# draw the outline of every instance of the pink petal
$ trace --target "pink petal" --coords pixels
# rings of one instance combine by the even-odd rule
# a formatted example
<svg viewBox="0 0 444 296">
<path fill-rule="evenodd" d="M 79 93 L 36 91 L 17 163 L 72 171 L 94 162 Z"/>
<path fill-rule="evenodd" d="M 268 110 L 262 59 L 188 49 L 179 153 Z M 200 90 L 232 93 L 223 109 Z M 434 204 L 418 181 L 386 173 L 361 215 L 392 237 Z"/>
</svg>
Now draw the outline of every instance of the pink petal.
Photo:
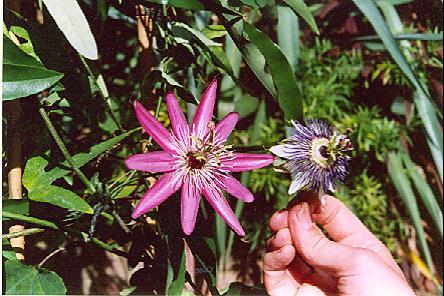
<svg viewBox="0 0 444 296">
<path fill-rule="evenodd" d="M 236 179 L 233 177 L 229 175 L 225 176 L 224 176 L 217 179 L 217 182 L 220 183 L 220 187 L 225 191 L 234 196 L 245 202 L 252 202 L 254 198 L 252 193 L 242 184 Z"/>
<path fill-rule="evenodd" d="M 198 189 L 189 182 L 184 182 L 182 187 L 181 198 L 181 219 L 183 232 L 187 235 L 189 235 L 193 232 L 195 225 L 198 211 L 199 207 L 199 203 L 201 196 L 201 194 Z"/>
<path fill-rule="evenodd" d="M 239 118 L 239 116 L 237 112 L 232 112 L 228 114 L 216 125 L 215 130 L 217 137 L 217 139 L 221 141 L 222 142 L 226 140 L 231 133 L 235 126 Z"/>
<path fill-rule="evenodd" d="M 225 198 L 219 189 L 214 187 L 203 188 L 203 193 L 206 198 L 211 205 L 218 214 L 237 234 L 241 236 L 245 236 L 245 233 L 236 217 Z"/>
<path fill-rule="evenodd" d="M 134 105 L 137 118 L 145 131 L 158 143 L 161 148 L 168 151 L 171 150 L 171 136 L 168 130 L 152 115 L 146 110 L 140 102 L 135 101 Z"/>
<path fill-rule="evenodd" d="M 142 154 L 136 154 L 129 157 L 125 160 L 125 163 L 128 168 L 142 171 L 151 172 L 164 172 L 171 171 L 174 163 L 174 159 L 170 152 L 160 151 L 152 152 Z"/>
<path fill-rule="evenodd" d="M 256 154 L 238 153 L 234 153 L 234 156 L 230 159 L 226 160 L 222 160 L 222 167 L 227 170 L 231 172 L 240 172 L 252 170 L 261 168 L 266 166 L 272 163 L 274 159 L 272 155 L 268 154 Z"/>
<path fill-rule="evenodd" d="M 159 205 L 180 188 L 181 183 L 174 179 L 174 173 L 166 173 L 161 176 L 153 186 L 145 193 L 137 205 L 135 209 L 132 214 L 132 218 L 136 219 L 153 208 Z"/>
<path fill-rule="evenodd" d="M 203 138 L 206 134 L 208 130 L 208 123 L 211 121 L 213 113 L 216 98 L 217 82 L 215 78 L 208 87 L 202 97 L 193 120 L 193 130 L 195 134 L 201 138 Z"/>
<path fill-rule="evenodd" d="M 171 92 L 169 92 L 166 97 L 166 101 L 172 128 L 175 135 L 180 139 L 184 140 L 188 138 L 189 134 L 189 128 L 186 119 L 178 101 L 174 94 Z"/>
</svg>

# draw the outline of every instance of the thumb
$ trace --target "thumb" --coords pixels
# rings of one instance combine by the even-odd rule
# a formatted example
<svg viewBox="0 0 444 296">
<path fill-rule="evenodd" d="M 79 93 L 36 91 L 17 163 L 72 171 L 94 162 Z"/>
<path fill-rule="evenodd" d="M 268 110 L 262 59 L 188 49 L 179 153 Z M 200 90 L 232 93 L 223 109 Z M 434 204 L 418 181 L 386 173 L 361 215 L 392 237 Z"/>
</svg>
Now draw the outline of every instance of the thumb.
<svg viewBox="0 0 444 296">
<path fill-rule="evenodd" d="M 337 276 L 344 276 L 351 273 L 356 267 L 350 258 L 359 258 L 358 249 L 337 243 L 328 239 L 316 225 L 312 220 L 309 205 L 304 202 L 293 207 L 289 213 L 288 220 L 291 237 L 296 250 L 305 261 L 314 268 L 318 268 Z"/>
</svg>

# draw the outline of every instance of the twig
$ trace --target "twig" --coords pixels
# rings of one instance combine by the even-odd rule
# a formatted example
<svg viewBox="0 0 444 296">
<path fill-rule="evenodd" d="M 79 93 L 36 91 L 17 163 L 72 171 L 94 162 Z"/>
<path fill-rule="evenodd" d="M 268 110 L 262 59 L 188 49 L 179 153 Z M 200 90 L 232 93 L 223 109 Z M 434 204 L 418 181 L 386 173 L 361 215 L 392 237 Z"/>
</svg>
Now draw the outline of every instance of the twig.
<svg viewBox="0 0 444 296">
<path fill-rule="evenodd" d="M 2 239 L 11 239 L 20 237 L 34 234 L 39 233 L 44 231 L 44 229 L 38 228 L 29 228 L 31 229 L 26 229 L 22 231 L 12 232 L 11 232 L 8 234 L 4 234 L 2 235 Z"/>
<path fill-rule="evenodd" d="M 49 221 L 33 217 L 23 215 L 9 212 L 3 210 L 2 216 L 6 218 L 13 219 L 42 226 L 54 230 L 61 230 L 70 234 L 78 236 L 85 240 L 87 238 L 88 234 L 84 232 L 74 229 L 63 226 L 58 226 L 54 223 Z M 92 238 L 91 242 L 97 246 L 117 255 L 127 258 L 129 257 L 129 254 L 114 247 L 96 238 Z"/>
<path fill-rule="evenodd" d="M 59 248 L 55 250 L 52 252 L 41 261 L 38 265 L 39 269 L 40 268 L 52 257 L 58 253 L 66 249 L 64 248 L 66 247 L 59 247 Z"/>
<path fill-rule="evenodd" d="M 73 170 L 85 185 L 90 193 L 91 194 L 95 193 L 95 189 L 93 185 L 74 163 L 70 154 L 67 148 L 58 134 L 54 126 L 51 121 L 46 112 L 43 108 L 40 108 L 39 111 L 44 121 L 47 126 L 49 131 L 57 144 L 60 150 Z"/>
</svg>

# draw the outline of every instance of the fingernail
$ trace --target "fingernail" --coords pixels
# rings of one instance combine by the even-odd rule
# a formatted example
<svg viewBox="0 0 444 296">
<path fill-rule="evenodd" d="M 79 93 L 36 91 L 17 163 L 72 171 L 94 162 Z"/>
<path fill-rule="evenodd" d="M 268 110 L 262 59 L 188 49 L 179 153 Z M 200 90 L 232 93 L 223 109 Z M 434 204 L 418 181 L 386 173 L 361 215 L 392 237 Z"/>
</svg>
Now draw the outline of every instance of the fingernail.
<svg viewBox="0 0 444 296">
<path fill-rule="evenodd" d="M 312 226 L 313 222 L 311 217 L 310 210 L 308 203 L 304 202 L 302 202 L 296 214 L 296 216 L 301 226 L 306 230 L 307 230 Z"/>
</svg>

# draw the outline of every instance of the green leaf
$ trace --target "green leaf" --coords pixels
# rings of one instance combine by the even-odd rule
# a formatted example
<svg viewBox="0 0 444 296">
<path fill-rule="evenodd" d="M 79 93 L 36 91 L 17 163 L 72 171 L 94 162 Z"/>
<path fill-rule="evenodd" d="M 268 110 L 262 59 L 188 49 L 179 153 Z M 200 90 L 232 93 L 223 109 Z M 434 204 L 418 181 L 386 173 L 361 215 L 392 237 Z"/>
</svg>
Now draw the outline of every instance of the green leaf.
<svg viewBox="0 0 444 296">
<path fill-rule="evenodd" d="M 85 16 L 76 0 L 66 0 L 62 1 L 56 0 L 43 0 L 43 2 L 59 28 L 63 33 L 69 42 L 80 54 L 89 59 L 94 60 L 98 59 L 98 55 L 97 46 Z"/>
<path fill-rule="evenodd" d="M 14 213 L 17 214 L 28 215 L 29 213 L 29 203 L 27 200 L 21 199 L 4 199 L 6 200 L 2 200 L 2 209 L 8 212 Z"/>
<path fill-rule="evenodd" d="M 71 191 L 63 188 L 52 185 L 48 185 L 46 186 L 42 186 L 29 191 L 28 194 L 28 198 L 35 201 L 40 202 L 44 202 L 48 203 L 64 208 L 72 210 L 89 214 L 93 214 L 93 211 L 89 204 L 83 199 Z"/>
<path fill-rule="evenodd" d="M 208 25 L 202 30 L 202 34 L 203 34 L 208 38 L 210 39 L 219 38 L 227 35 L 227 31 L 226 31 L 224 26 L 220 25 Z"/>
<path fill-rule="evenodd" d="M 5 295 L 66 295 L 66 289 L 62 279 L 55 273 L 42 268 L 37 268 L 33 266 L 28 266 L 23 264 L 17 260 L 8 260 L 4 263 L 6 278 L 6 285 Z"/>
<path fill-rule="evenodd" d="M 184 248 L 179 265 L 179 269 L 178 269 L 177 273 L 170 284 L 168 288 L 168 295 L 181 295 L 183 290 L 184 290 L 185 279 L 186 267 L 186 251 Z"/>
<path fill-rule="evenodd" d="M 16 253 L 10 244 L 9 240 L 5 238 L 2 238 L 2 257 L 4 257 L 6 259 L 12 260 L 16 259 Z"/>
<path fill-rule="evenodd" d="M 440 33 L 422 33 L 400 34 L 396 34 L 393 36 L 395 40 L 412 40 L 433 41 L 443 41 L 443 34 L 442 32 Z M 381 40 L 380 36 L 376 35 L 370 35 L 368 36 L 364 36 L 355 38 L 355 40 L 364 41 L 372 41 Z"/>
<path fill-rule="evenodd" d="M 300 91 L 294 74 L 285 56 L 276 44 L 266 35 L 248 23 L 244 21 L 244 31 L 247 35 L 249 40 L 256 46 L 263 55 L 269 67 L 277 92 L 276 97 L 280 107 L 284 113 L 285 119 L 290 120 L 295 119 L 300 120 L 303 118 L 302 109 L 302 103 Z"/>
<path fill-rule="evenodd" d="M 51 170 L 46 173 L 45 168 L 48 164 L 47 160 L 40 156 L 35 156 L 28 160 L 26 164 L 22 180 L 23 184 L 28 191 L 43 186 L 49 185 L 56 180 L 72 172 L 72 171 L 66 160 Z M 93 146 L 92 146 L 88 152 L 76 154 L 72 158 L 74 165 L 79 168 L 86 164 L 101 154 L 105 152 L 126 138 L 135 131 L 138 129 L 135 129 L 122 134 Z"/>
<path fill-rule="evenodd" d="M 11 100 L 35 94 L 52 86 L 64 76 L 58 72 L 46 69 L 39 61 L 28 55 L 15 45 L 10 39 L 3 35 L 3 92 L 2 90 L 3 100 Z"/>
<path fill-rule="evenodd" d="M 404 162 L 405 166 L 410 177 L 412 179 L 417 191 L 430 215 L 440 234 L 442 240 L 443 236 L 443 217 L 442 212 L 440 206 L 437 201 L 437 197 L 433 192 L 428 183 L 422 178 L 414 164 L 407 154 L 402 155 Z"/>
<path fill-rule="evenodd" d="M 303 18 L 307 23 L 310 27 L 312 31 L 319 35 L 319 30 L 313 16 L 310 11 L 306 4 L 305 4 L 303 0 L 284 0 L 284 4 L 285 2 L 292 10 Z"/>
<path fill-rule="evenodd" d="M 278 43 L 279 46 L 286 57 L 294 73 L 299 59 L 300 51 L 300 39 L 299 24 L 298 17 L 293 13 L 289 7 L 281 6 L 277 6 L 278 18 L 278 22 L 276 30 L 277 31 Z"/>
<path fill-rule="evenodd" d="M 433 272 L 434 268 L 430 250 L 426 240 L 426 237 L 422 223 L 419 209 L 416 200 L 415 195 L 408 177 L 405 172 L 405 171 L 400 154 L 391 152 L 388 156 L 388 172 L 390 177 L 404 204 L 416 230 L 417 238 L 427 263 L 428 267 Z"/>
</svg>

